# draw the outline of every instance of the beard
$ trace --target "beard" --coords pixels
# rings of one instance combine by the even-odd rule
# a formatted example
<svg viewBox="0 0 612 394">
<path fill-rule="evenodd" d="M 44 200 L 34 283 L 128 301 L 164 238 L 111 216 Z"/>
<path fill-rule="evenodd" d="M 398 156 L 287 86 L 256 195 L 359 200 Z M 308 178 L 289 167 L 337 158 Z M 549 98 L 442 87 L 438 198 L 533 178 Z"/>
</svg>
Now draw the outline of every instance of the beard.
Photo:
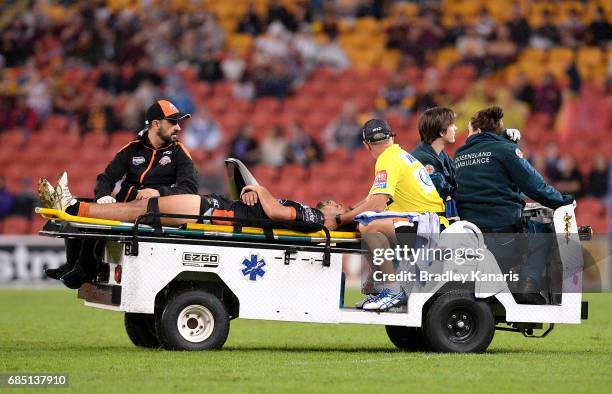
<svg viewBox="0 0 612 394">
<path fill-rule="evenodd" d="M 178 136 L 178 132 L 171 132 L 167 129 L 160 128 L 158 132 L 158 137 L 162 140 L 167 143 L 175 142 L 177 140 Z"/>
</svg>

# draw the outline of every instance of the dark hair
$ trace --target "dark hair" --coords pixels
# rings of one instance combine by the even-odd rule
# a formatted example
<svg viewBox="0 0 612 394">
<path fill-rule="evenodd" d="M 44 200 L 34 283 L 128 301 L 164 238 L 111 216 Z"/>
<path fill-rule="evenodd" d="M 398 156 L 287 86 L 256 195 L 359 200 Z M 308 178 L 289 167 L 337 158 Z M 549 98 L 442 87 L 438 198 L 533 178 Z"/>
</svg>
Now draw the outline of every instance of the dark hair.
<svg viewBox="0 0 612 394">
<path fill-rule="evenodd" d="M 442 135 L 450 125 L 454 123 L 455 119 L 455 112 L 449 108 L 443 107 L 434 107 L 426 110 L 419 118 L 418 129 L 421 141 L 430 144 Z"/>
<path fill-rule="evenodd" d="M 326 206 L 329 201 L 328 199 L 327 201 L 323 202 L 325 201 L 319 201 L 317 204 L 315 208 L 318 210 L 320 210 L 322 209 Z"/>
<path fill-rule="evenodd" d="M 478 111 L 470 120 L 473 130 L 479 129 L 484 132 L 485 131 L 500 134 L 503 130 L 501 123 L 501 118 L 502 120 L 504 114 L 502 108 L 498 106 L 494 106 Z"/>
</svg>

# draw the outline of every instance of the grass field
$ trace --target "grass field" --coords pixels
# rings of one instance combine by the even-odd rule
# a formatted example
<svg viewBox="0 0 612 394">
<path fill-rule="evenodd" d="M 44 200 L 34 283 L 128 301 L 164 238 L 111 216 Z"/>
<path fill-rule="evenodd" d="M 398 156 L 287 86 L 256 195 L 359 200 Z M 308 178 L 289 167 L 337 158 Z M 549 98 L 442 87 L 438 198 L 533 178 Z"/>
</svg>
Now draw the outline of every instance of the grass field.
<svg viewBox="0 0 612 394">
<path fill-rule="evenodd" d="M 497 332 L 487 354 L 467 354 L 404 353 L 396 350 L 387 338 L 383 326 L 305 324 L 232 320 L 229 339 L 222 351 L 191 353 L 141 349 L 133 346 L 123 330 L 123 314 L 83 307 L 73 292 L 61 290 L 0 290 L 0 372 L 69 372 L 70 391 L 86 393 L 131 392 L 137 393 L 160 392 L 287 392 L 426 392 L 607 392 L 612 385 L 612 293 L 584 295 L 590 303 L 590 319 L 581 325 L 560 325 L 545 339 L 527 339 L 516 333 Z M 41 392 L 41 389 L 0 389 L 4 392 Z"/>
</svg>

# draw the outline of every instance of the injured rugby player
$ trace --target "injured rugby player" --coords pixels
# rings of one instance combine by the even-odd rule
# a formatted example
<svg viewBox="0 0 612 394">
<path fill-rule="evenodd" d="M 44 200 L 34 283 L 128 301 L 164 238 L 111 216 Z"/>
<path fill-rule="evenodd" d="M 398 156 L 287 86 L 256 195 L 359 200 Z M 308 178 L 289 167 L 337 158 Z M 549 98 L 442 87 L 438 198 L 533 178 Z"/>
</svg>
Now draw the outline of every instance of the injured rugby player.
<svg viewBox="0 0 612 394">
<path fill-rule="evenodd" d="M 248 221 L 265 219 L 283 221 L 291 221 L 302 224 L 313 225 L 314 229 L 324 224 L 325 217 L 344 213 L 348 211 L 349 207 L 331 200 L 319 203 L 315 209 L 299 202 L 286 199 L 277 199 L 264 187 L 260 185 L 247 185 L 242 189 L 240 200 L 232 200 L 215 194 L 199 195 L 186 194 L 158 197 L 145 200 L 136 200 L 126 203 L 115 203 L 101 204 L 80 202 L 75 199 L 68 188 L 68 184 L 56 191 L 47 179 L 40 178 L 38 191 L 40 200 L 45 207 L 64 211 L 69 214 L 93 218 L 133 222 L 140 216 L 150 212 L 168 214 L 210 216 L 227 219 L 212 220 L 212 224 L 233 224 L 232 218 Z M 164 217 L 160 219 L 162 225 L 177 226 L 187 223 L 211 223 L 202 219 Z"/>
</svg>

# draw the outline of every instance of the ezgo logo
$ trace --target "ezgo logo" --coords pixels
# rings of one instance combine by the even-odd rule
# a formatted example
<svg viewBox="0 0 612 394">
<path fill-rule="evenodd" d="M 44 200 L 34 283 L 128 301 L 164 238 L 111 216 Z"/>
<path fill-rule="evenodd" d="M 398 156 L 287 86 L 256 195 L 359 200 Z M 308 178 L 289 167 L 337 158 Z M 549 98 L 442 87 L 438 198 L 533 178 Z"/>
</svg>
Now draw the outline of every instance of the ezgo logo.
<svg viewBox="0 0 612 394">
<path fill-rule="evenodd" d="M 183 265 L 188 266 L 201 268 L 208 267 L 217 267 L 219 264 L 219 255 L 215 254 L 202 253 L 186 252 L 183 255 Z"/>
</svg>

